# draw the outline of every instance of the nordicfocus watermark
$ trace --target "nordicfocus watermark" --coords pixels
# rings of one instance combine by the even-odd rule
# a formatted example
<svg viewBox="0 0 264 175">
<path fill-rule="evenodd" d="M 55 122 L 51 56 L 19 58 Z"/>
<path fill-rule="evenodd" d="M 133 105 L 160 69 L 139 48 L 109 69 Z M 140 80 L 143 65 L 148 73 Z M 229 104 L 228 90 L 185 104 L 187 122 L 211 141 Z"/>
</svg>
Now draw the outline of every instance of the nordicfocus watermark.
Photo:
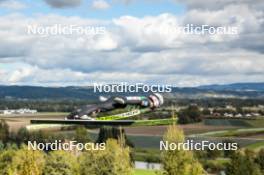
<svg viewBox="0 0 264 175">
<path fill-rule="evenodd" d="M 184 25 L 178 25 L 162 26 L 158 27 L 158 31 L 154 31 L 157 32 L 161 34 L 168 34 L 172 35 L 176 34 L 185 35 L 238 35 L 239 33 L 239 28 L 236 26 L 213 26 L 206 24 L 197 25 L 193 24 L 188 24 Z M 153 31 L 150 30 L 156 30 L 154 29 L 145 28 L 146 31 L 143 32 L 148 33 L 154 32 Z"/>
<path fill-rule="evenodd" d="M 53 25 L 48 26 L 34 25 L 28 25 L 27 28 L 27 34 L 30 35 L 37 35 L 43 37 L 45 37 L 57 35 L 98 35 L 102 35 L 106 33 L 106 27 L 102 26 L 88 26 L 70 25 L 55 24 Z"/>
<path fill-rule="evenodd" d="M 238 149 L 238 143 L 228 143 L 222 142 L 216 143 L 204 140 L 205 141 L 199 141 L 199 142 L 191 140 L 186 140 L 188 141 L 176 143 L 172 142 L 164 141 L 160 141 L 160 150 L 181 150 L 192 151 L 197 150 L 195 151 L 212 150 L 219 150 L 230 151 L 234 150 L 234 151 Z"/>
<path fill-rule="evenodd" d="M 55 142 L 43 143 L 38 143 L 35 141 L 28 141 L 28 149 L 31 150 L 37 150 L 46 151 L 50 150 L 53 151 L 60 150 L 69 151 L 76 150 L 80 151 L 87 150 L 105 150 L 106 147 L 105 143 L 89 143 L 91 142 L 85 143 L 80 143 L 76 141 L 62 142 L 64 141 L 58 140 L 53 141 Z"/>
<path fill-rule="evenodd" d="M 211 26 L 206 24 L 200 25 L 188 24 L 184 26 L 179 26 L 172 28 L 167 28 L 167 32 L 171 32 L 180 33 L 188 35 L 218 35 L 216 34 L 225 35 L 237 35 L 239 32 L 238 27 L 232 26 Z"/>
<path fill-rule="evenodd" d="M 172 86 L 170 85 L 158 85 L 160 84 L 153 85 L 149 85 L 141 83 L 131 84 L 129 84 L 125 82 L 123 83 L 124 82 L 117 84 L 106 84 L 94 83 L 93 86 L 94 92 L 107 93 L 119 92 L 122 93 L 133 92 L 131 93 L 138 92 L 151 92 L 156 93 L 171 92 L 172 90 Z"/>
<path fill-rule="evenodd" d="M 58 35 L 102 35 L 106 33 L 106 27 L 104 26 L 92 26 L 76 25 L 72 24 L 72 25 L 59 24 L 47 25 L 42 25 L 32 24 L 27 26 L 27 34 L 32 35 L 38 35 L 44 37 Z M 163 26 L 157 31 L 161 33 L 172 34 L 195 35 L 238 35 L 239 33 L 238 27 L 234 26 L 213 26 L 205 24 L 199 25 L 191 24 L 187 24 L 183 26 Z M 157 32 L 155 29 L 151 28 L 145 28 L 143 33 L 150 33 L 154 31 Z"/>
</svg>

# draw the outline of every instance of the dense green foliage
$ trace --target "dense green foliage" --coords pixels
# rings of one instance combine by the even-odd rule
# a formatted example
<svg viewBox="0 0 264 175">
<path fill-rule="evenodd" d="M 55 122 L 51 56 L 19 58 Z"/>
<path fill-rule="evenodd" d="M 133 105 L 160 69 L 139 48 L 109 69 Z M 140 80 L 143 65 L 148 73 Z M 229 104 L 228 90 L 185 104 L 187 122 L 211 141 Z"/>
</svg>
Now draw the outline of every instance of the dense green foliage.
<svg viewBox="0 0 264 175">
<path fill-rule="evenodd" d="M 92 141 L 87 131 L 84 127 L 80 127 L 76 128 L 75 132 L 65 132 L 64 136 L 57 133 L 45 131 L 29 131 L 22 127 L 17 133 L 9 133 L 7 124 L 2 120 L 0 126 L 1 130 L 0 151 L 0 174 L 7 175 L 45 175 L 49 174 L 54 175 L 66 174 L 81 175 L 91 174 L 98 175 L 106 175 L 110 174 L 115 175 L 130 175 L 132 173 L 132 163 L 134 159 L 149 162 L 161 162 L 164 167 L 160 173 L 171 175 L 176 175 L 181 174 L 192 175 L 203 174 L 203 169 L 210 173 L 218 173 L 221 171 L 226 171 L 227 175 L 259 175 L 264 173 L 264 150 L 261 150 L 257 153 L 246 151 L 235 152 L 233 151 L 228 152 L 224 151 L 198 151 L 193 154 L 193 152 L 181 150 L 172 151 L 174 150 L 163 151 L 161 155 L 159 150 L 152 150 L 144 149 L 140 150 L 128 147 L 133 146 L 127 138 L 123 129 L 121 128 L 104 127 L 100 129 L 100 133 L 97 139 L 98 142 L 103 142 L 107 143 L 107 149 L 103 151 L 92 151 L 78 152 L 72 151 L 68 152 L 62 151 L 48 151 L 46 152 L 29 150 L 23 146 L 28 140 L 45 143 L 57 140 L 67 141 L 68 140 L 76 140 L 83 143 Z M 164 140 L 171 142 L 182 142 L 184 139 L 184 135 L 181 129 L 174 125 L 171 125 L 164 136 Z M 132 157 L 132 151 L 135 152 Z M 227 140 L 226 142 L 231 142 Z"/>
<path fill-rule="evenodd" d="M 258 154 L 256 158 L 256 162 L 259 166 L 263 174 L 264 174 L 264 149 L 261 149 Z"/>
<path fill-rule="evenodd" d="M 112 139 L 108 139 L 106 143 L 106 149 L 103 151 L 88 151 L 84 153 L 80 156 L 80 174 L 83 175 L 91 174 L 98 175 L 130 175 L 133 173 L 131 161 L 130 163 L 130 151 L 128 147 L 123 147 L 121 143 L 116 140 Z"/>
<path fill-rule="evenodd" d="M 4 151 L 0 152 L 0 174 L 5 175 L 12 175 L 13 168 L 12 165 L 13 159 L 15 154 L 15 150 L 11 149 L 6 149 L 8 150 L 2 150 Z"/>
<path fill-rule="evenodd" d="M 124 141 L 125 141 L 124 136 L 122 131 L 117 139 L 119 140 L 109 139 L 108 134 L 104 137 L 106 144 L 106 150 L 85 150 L 84 152 L 75 150 L 67 151 L 50 151 L 46 152 L 40 151 L 34 151 L 25 146 L 29 140 L 43 143 L 52 142 L 56 140 L 68 141 L 62 136 L 53 134 L 49 132 L 40 131 L 30 132 L 23 128 L 21 128 L 17 134 L 10 134 L 8 137 L 8 143 L 3 144 L 3 148 L 0 149 L 0 174 L 3 175 L 81 175 L 85 175 L 89 174 L 98 175 L 130 175 L 133 173 L 132 168 L 131 153 L 129 147 L 125 146 Z M 86 130 L 84 127 L 78 127 L 71 137 L 71 140 L 75 140 L 80 143 L 92 142 Z M 6 128 L 6 124 L 3 120 L 0 126 L 5 126 L 1 128 Z M 121 132 L 113 132 L 117 134 Z"/>
<path fill-rule="evenodd" d="M 44 175 L 77 175 L 79 166 L 77 162 L 77 157 L 72 154 L 72 153 L 64 151 L 53 151 L 48 154 L 46 160 L 46 164 L 44 170 Z"/>
<path fill-rule="evenodd" d="M 163 167 L 162 174 L 167 175 L 200 175 L 204 174 L 204 171 L 201 165 L 194 157 L 192 152 L 190 151 L 186 151 L 181 148 L 178 148 L 174 150 L 163 150 L 162 155 L 162 163 Z M 185 138 L 182 130 L 180 129 L 175 125 L 170 125 L 172 126 L 169 126 L 164 136 L 163 140 L 168 142 L 169 144 L 172 143 L 183 143 Z"/>
<path fill-rule="evenodd" d="M 105 150 L 91 150 L 74 154 L 73 152 L 61 151 L 53 151 L 47 154 L 41 151 L 37 151 L 29 150 L 27 147 L 23 146 L 19 149 L 16 150 L 12 149 L 7 149 L 1 152 L 0 153 L 0 174 L 3 175 L 86 175 L 90 174 L 97 175 L 132 175 L 133 171 L 132 166 L 129 155 L 130 151 L 128 147 L 124 147 L 116 140 L 111 140 L 111 139 L 107 141 Z"/>
<path fill-rule="evenodd" d="M 0 141 L 3 141 L 1 142 L 6 143 L 8 139 L 9 135 L 9 127 L 5 121 L 4 120 L 0 120 Z"/>
<path fill-rule="evenodd" d="M 124 136 L 124 140 L 125 144 L 131 147 L 134 147 L 133 143 L 128 139 L 125 133 L 123 128 L 109 127 L 106 126 L 101 128 L 100 129 L 97 140 L 96 142 L 99 143 L 104 143 L 109 139 L 116 139 L 116 140 L 120 139 L 121 134 L 122 135 Z"/>
<path fill-rule="evenodd" d="M 75 129 L 75 133 L 74 135 L 75 141 L 77 141 L 79 143 L 86 143 L 91 141 L 91 140 L 88 134 L 87 129 L 83 126 L 79 126 L 81 127 L 77 127 L 76 131 Z"/>
<path fill-rule="evenodd" d="M 254 162 L 256 161 L 255 160 L 252 154 L 253 153 L 249 153 L 246 151 L 244 155 L 242 153 L 238 152 L 234 154 L 231 158 L 231 162 L 228 164 L 227 169 L 226 171 L 227 175 L 260 175 L 262 174 L 258 164 Z"/>
<path fill-rule="evenodd" d="M 179 119 L 178 122 L 181 124 L 193 123 L 202 121 L 202 114 L 197 105 L 192 105 L 187 108 L 180 111 L 178 115 Z"/>
</svg>

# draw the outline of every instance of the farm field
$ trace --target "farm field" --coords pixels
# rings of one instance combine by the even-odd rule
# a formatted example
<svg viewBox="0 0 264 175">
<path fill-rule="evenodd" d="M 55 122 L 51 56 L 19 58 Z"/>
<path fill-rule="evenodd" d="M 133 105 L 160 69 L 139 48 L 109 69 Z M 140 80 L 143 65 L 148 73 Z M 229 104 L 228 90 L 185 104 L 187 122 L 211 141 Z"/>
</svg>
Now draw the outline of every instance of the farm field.
<svg viewBox="0 0 264 175">
<path fill-rule="evenodd" d="M 125 127 L 126 133 L 130 135 L 154 135 L 159 136 L 163 135 L 166 130 L 167 126 L 168 125 L 158 125 L 156 126 L 149 126 Z M 211 131 L 232 129 L 236 127 L 228 126 L 215 126 L 205 125 L 202 123 L 195 123 L 197 124 L 193 124 L 179 125 L 178 126 L 183 129 L 184 133 L 187 135 L 197 133 L 202 133 Z"/>
<path fill-rule="evenodd" d="M 242 127 L 250 127 L 259 128 L 264 127 L 264 117 L 257 119 L 225 119 L 227 118 L 221 119 L 220 118 L 214 119 L 204 119 L 204 123 L 205 125 L 218 126 L 225 126 Z"/>
<path fill-rule="evenodd" d="M 256 138 L 261 138 L 264 134 L 264 128 L 244 128 L 242 129 L 234 129 L 219 131 L 214 131 L 198 134 L 194 134 L 191 136 L 202 136 L 219 137 L 250 137 L 252 136 Z M 264 140 L 264 137 L 263 138 Z"/>
<path fill-rule="evenodd" d="M 9 127 L 11 131 L 17 131 L 19 128 L 24 127 L 25 127 L 30 124 L 30 120 L 35 119 L 61 119 L 65 118 L 65 117 L 68 113 L 57 112 L 53 113 L 49 112 L 50 113 L 45 112 L 45 113 L 32 114 L 22 115 L 0 115 L 0 119 L 2 119 L 6 121 L 9 126 Z"/>
<path fill-rule="evenodd" d="M 163 119 L 161 120 L 153 120 L 147 121 L 145 120 L 139 121 L 134 125 L 130 127 L 126 127 L 125 129 L 127 133 L 127 134 L 134 135 L 163 135 L 166 129 L 166 125 L 173 123 L 172 119 Z M 30 120 L 35 119 L 63 119 L 69 113 L 62 113 L 58 112 L 60 113 L 43 113 L 24 115 L 10 115 L 6 116 L 2 115 L 1 114 L 0 119 L 5 119 L 9 126 L 12 131 L 17 131 L 19 128 L 24 127 L 30 124 Z M 232 126 L 214 126 L 206 125 L 201 122 L 201 123 L 183 125 L 179 125 L 184 131 L 187 135 L 194 133 L 200 133 L 218 130 L 223 130 L 235 128 Z"/>
<path fill-rule="evenodd" d="M 232 119 L 207 119 L 203 122 L 193 124 L 177 125 L 182 128 L 187 138 L 190 138 L 196 140 L 201 140 L 206 139 L 219 141 L 225 139 L 233 139 L 239 142 L 242 146 L 247 146 L 261 142 L 264 138 L 264 127 L 260 127 L 264 121 L 263 119 L 252 120 Z M 162 119 L 164 120 L 140 121 L 132 126 L 124 128 L 126 133 L 128 137 L 136 146 L 136 148 L 145 148 L 158 149 L 160 140 L 162 140 L 162 136 L 165 132 L 168 126 L 165 123 L 169 124 L 173 122 L 171 119 Z M 1 116 L 1 118 L 5 119 L 10 128 L 11 131 L 17 131 L 20 127 L 25 127 L 30 124 L 30 119 L 63 119 L 68 113 L 41 113 L 36 115 L 18 115 L 5 117 Z M 98 129 L 89 129 L 91 135 L 97 135 L 99 131 Z M 48 129 L 56 130 L 56 127 Z"/>
</svg>

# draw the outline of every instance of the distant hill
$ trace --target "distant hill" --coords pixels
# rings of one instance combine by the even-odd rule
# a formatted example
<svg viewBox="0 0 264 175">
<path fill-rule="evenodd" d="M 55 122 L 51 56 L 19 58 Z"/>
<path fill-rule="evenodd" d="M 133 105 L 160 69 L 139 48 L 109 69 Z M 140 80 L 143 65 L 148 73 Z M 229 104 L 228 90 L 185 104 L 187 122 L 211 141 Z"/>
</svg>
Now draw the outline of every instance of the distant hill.
<svg viewBox="0 0 264 175">
<path fill-rule="evenodd" d="M 110 93 L 96 93 L 92 92 L 94 91 L 93 87 L 77 87 L 73 86 L 65 87 L 51 87 L 29 86 L 0 86 L 0 99 L 38 99 L 47 100 L 52 99 L 59 100 L 68 99 L 93 100 L 98 100 L 99 95 L 108 96 L 114 95 Z M 128 95 L 131 93 L 124 93 L 126 94 L 121 94 L 124 95 Z M 115 95 L 122 95 L 119 93 L 115 93 Z M 142 93 L 138 93 L 137 95 L 142 95 Z"/>
<path fill-rule="evenodd" d="M 203 86 L 199 86 L 198 89 L 209 90 L 224 91 L 222 90 L 228 91 L 226 90 L 231 91 L 264 91 L 264 83 L 233 83 L 235 84 L 221 85 L 211 85 Z"/>
<path fill-rule="evenodd" d="M 10 98 L 31 99 L 91 99 L 95 98 L 95 94 L 91 93 L 91 90 L 89 89 L 73 87 L 47 87 L 27 86 L 0 86 L 0 98 Z"/>
<path fill-rule="evenodd" d="M 93 93 L 93 87 L 77 87 L 73 86 L 67 87 L 49 87 L 27 86 L 0 86 L 0 99 L 30 99 L 53 100 L 75 99 L 86 100 L 90 100 L 92 101 L 97 100 L 99 95 L 109 96 L 114 95 L 145 95 L 147 94 L 142 92 L 137 94 L 127 93 Z M 211 85 L 203 86 L 188 88 L 184 88 L 174 87 L 171 93 L 166 93 L 164 97 L 171 98 L 232 98 L 264 98 L 264 83 L 235 83 L 237 84 L 221 85 Z"/>
</svg>

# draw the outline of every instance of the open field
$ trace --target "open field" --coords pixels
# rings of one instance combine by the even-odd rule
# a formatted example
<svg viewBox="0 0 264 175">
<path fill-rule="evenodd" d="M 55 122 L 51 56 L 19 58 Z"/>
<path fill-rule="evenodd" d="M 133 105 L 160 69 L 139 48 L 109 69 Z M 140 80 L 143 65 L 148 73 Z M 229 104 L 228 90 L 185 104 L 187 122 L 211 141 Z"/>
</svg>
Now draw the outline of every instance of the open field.
<svg viewBox="0 0 264 175">
<path fill-rule="evenodd" d="M 222 118 L 212 119 L 205 119 L 204 122 L 205 125 L 218 126 L 225 126 L 242 127 L 250 127 L 259 128 L 264 127 L 264 118 L 262 117 L 263 118 L 253 119 L 229 119 L 225 118 L 221 119 Z"/>
<path fill-rule="evenodd" d="M 209 123 L 203 122 L 194 124 L 178 125 L 184 132 L 187 137 L 198 141 L 204 140 L 221 141 L 225 139 L 231 139 L 235 141 L 240 143 L 241 145 L 246 146 L 260 142 L 264 139 L 263 137 L 264 133 L 263 128 L 255 127 L 253 126 L 261 126 L 264 120 L 263 119 L 253 120 L 243 120 L 239 119 L 239 122 L 233 120 L 230 122 L 226 119 L 222 119 L 223 121 L 219 119 L 209 119 L 212 124 L 206 125 Z M 136 146 L 136 148 L 147 148 L 158 149 L 160 140 L 162 140 L 162 136 L 166 131 L 168 125 L 163 125 L 167 122 L 172 122 L 170 118 L 167 120 L 143 121 L 138 125 L 130 126 L 124 128 L 126 133 L 128 137 Z M 20 128 L 29 125 L 31 119 L 63 119 L 68 114 L 64 113 L 42 113 L 35 115 L 29 115 L 1 116 L 1 118 L 5 119 L 9 126 L 12 131 L 16 131 Z M 93 129 L 89 131 L 93 135 L 97 135 L 99 130 L 97 129 Z M 251 125 L 245 127 L 244 122 Z M 223 125 L 226 121 L 230 123 L 227 125 Z M 56 128 L 50 128 L 48 129 L 56 130 Z M 218 125 L 213 125 L 215 121 Z M 64 130 L 59 132 L 65 132 Z M 147 125 L 142 125 L 145 123 Z M 157 125 L 160 123 L 162 125 Z M 242 123 L 242 125 L 237 125 Z"/>
<path fill-rule="evenodd" d="M 125 128 L 128 135 L 163 135 L 166 130 L 166 125 L 171 124 L 173 121 L 170 119 L 166 119 L 164 120 L 138 121 L 135 126 L 128 127 Z M 20 128 L 30 124 L 30 120 L 35 119 L 63 119 L 69 113 L 37 113 L 39 114 L 17 115 L 2 115 L 1 114 L 0 119 L 5 119 L 9 126 L 12 131 L 16 131 Z M 205 125 L 202 123 L 198 123 L 196 124 L 179 125 L 184 131 L 187 135 L 194 133 L 200 133 L 218 130 L 223 130 L 235 128 L 231 126 L 215 126 Z"/>
<path fill-rule="evenodd" d="M 127 134 L 132 135 L 149 135 L 160 136 L 164 134 L 167 128 L 167 126 L 166 125 L 162 125 L 160 126 L 144 126 L 130 127 L 126 127 L 125 129 Z M 182 125 L 177 125 L 183 130 L 186 135 L 197 133 L 202 133 L 211 131 L 222 130 L 232 129 L 235 128 L 231 126 L 225 127 L 227 126 L 213 126 L 205 125 L 202 123 L 198 123 L 194 124 L 190 124 Z"/>
<path fill-rule="evenodd" d="M 220 131 L 214 131 L 198 134 L 194 134 L 191 136 L 202 136 L 219 137 L 238 137 L 245 138 L 243 137 L 251 138 L 249 137 L 256 138 L 260 138 L 264 139 L 263 134 L 264 136 L 264 128 L 244 128 L 240 129 L 232 129 Z"/>
<path fill-rule="evenodd" d="M 160 141 L 162 140 L 162 136 L 142 136 L 128 135 L 129 140 L 134 144 L 136 148 L 146 148 L 155 149 L 159 149 L 160 145 Z M 262 141 L 263 139 L 259 140 L 261 139 L 245 138 L 240 138 L 232 137 L 234 138 L 216 137 L 186 137 L 186 139 L 193 140 L 193 142 L 201 142 L 205 140 L 207 141 L 214 142 L 222 142 L 226 140 L 232 141 L 238 143 L 239 146 L 243 147 L 247 146 L 251 144 L 257 143 Z"/>
<path fill-rule="evenodd" d="M 58 112 L 60 113 L 40 113 L 36 114 L 18 115 L 0 115 L 0 119 L 4 119 L 7 123 L 9 126 L 11 131 L 17 131 L 19 128 L 24 127 L 25 127 L 30 124 L 30 120 L 35 119 L 64 119 L 67 114 L 68 113 L 64 113 Z"/>
</svg>

